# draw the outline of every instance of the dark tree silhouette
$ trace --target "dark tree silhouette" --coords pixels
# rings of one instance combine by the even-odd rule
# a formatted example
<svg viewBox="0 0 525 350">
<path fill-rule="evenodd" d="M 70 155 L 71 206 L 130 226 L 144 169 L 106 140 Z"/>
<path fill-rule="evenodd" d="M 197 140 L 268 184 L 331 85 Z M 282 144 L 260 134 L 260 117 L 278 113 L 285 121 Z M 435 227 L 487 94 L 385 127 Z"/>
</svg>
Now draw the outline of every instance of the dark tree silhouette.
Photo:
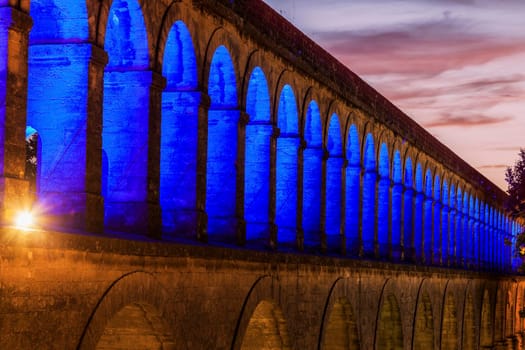
<svg viewBox="0 0 525 350">
<path fill-rule="evenodd" d="M 506 171 L 506 180 L 508 184 L 508 188 L 507 191 L 509 195 L 506 204 L 506 208 L 511 217 L 520 221 L 525 221 L 525 149 L 521 148 L 519 153 L 519 157 L 513 167 L 508 167 Z M 518 234 L 516 241 L 516 251 L 524 262 L 520 269 L 523 273 L 525 270 L 525 231 L 523 231 Z"/>
<path fill-rule="evenodd" d="M 525 218 L 525 149 L 521 148 L 519 154 L 519 158 L 516 162 L 513 167 L 508 167 L 506 171 L 506 180 L 508 184 L 508 191 L 509 197 L 506 204 L 507 209 L 512 217 L 517 218 Z"/>
</svg>

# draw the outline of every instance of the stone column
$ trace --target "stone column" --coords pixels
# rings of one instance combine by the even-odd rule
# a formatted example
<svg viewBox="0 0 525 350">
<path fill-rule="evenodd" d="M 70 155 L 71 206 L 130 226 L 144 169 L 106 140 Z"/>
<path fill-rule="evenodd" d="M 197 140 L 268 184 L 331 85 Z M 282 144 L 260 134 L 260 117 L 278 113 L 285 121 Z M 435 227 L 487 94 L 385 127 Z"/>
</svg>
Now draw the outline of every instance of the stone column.
<svg viewBox="0 0 525 350">
<path fill-rule="evenodd" d="M 197 227 L 197 239 L 202 242 L 208 242 L 207 225 L 208 220 L 206 210 L 206 193 L 207 185 L 206 181 L 207 173 L 207 153 L 208 131 L 208 112 L 210 105 L 210 99 L 208 95 L 204 93 L 201 93 L 201 98 L 198 110 L 198 140 L 197 163 Z"/>
<path fill-rule="evenodd" d="M 277 249 L 277 240 L 278 228 L 276 224 L 276 175 L 277 153 L 277 140 L 280 134 L 280 129 L 274 125 L 272 135 L 271 133 L 270 150 L 271 154 L 270 159 L 270 195 L 269 202 L 270 200 L 269 211 L 270 231 L 268 244 L 271 249 Z"/>
<path fill-rule="evenodd" d="M 249 122 L 249 115 L 241 109 L 238 124 L 237 160 L 237 173 L 236 196 L 236 204 L 237 226 L 236 232 L 237 242 L 238 245 L 245 245 L 246 241 L 246 227 L 245 212 L 244 208 L 245 204 L 245 177 L 246 141 L 246 127 Z"/>
<path fill-rule="evenodd" d="M 17 211 L 30 208 L 31 200 L 28 195 L 29 183 L 24 179 L 26 148 L 25 142 L 27 83 L 28 34 L 32 24 L 32 20 L 27 14 L 9 6 L 0 7 L 0 220 L 5 223 L 12 223 Z"/>
</svg>

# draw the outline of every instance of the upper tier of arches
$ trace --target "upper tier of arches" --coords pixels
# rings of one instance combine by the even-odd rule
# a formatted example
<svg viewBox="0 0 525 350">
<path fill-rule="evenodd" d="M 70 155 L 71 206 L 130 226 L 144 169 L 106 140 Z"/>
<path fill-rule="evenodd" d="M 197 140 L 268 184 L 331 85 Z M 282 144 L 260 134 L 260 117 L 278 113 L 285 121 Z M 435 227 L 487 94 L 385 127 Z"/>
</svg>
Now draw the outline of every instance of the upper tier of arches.
<svg viewBox="0 0 525 350">
<path fill-rule="evenodd" d="M 32 0 L 28 11 L 35 25 L 29 35 L 27 125 L 38 132 L 40 148 L 37 192 L 38 204 L 59 223 L 62 218 L 70 218 L 74 225 L 89 218 L 87 212 L 100 216 L 105 231 L 140 232 L 167 239 L 194 238 L 211 241 L 253 245 L 266 244 L 274 248 L 323 252 L 460 267 L 509 269 L 512 265 L 510 244 L 519 227 L 503 213 L 499 199 L 477 179 L 469 179 L 451 163 L 449 153 L 440 158 L 428 151 L 426 136 L 402 135 L 397 126 L 392 126 L 334 88 L 301 68 L 280 51 L 258 42 L 256 30 L 243 31 L 235 21 L 220 20 L 187 1 L 169 3 L 131 0 L 87 1 L 85 6 L 68 7 L 65 0 Z"/>
</svg>

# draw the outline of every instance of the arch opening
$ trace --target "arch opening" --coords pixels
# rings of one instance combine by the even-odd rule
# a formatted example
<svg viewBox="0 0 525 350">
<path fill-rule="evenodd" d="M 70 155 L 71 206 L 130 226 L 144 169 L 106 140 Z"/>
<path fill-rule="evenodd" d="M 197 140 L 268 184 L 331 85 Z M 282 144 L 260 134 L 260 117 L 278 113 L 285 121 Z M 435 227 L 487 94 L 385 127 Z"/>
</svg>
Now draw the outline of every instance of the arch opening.
<svg viewBox="0 0 525 350">
<path fill-rule="evenodd" d="M 175 349 L 175 343 L 162 318 L 162 315 L 151 305 L 144 303 L 133 303 L 126 306 L 113 316 L 105 327 L 104 331 L 96 346 L 95 350 L 140 350 Z"/>
<path fill-rule="evenodd" d="M 27 97 L 27 121 L 26 128 L 34 128 L 45 142 L 45 147 L 41 147 L 38 170 L 35 175 L 38 185 L 32 188 L 40 213 L 53 220 L 46 220 L 46 225 L 84 227 L 87 202 L 86 177 L 88 160 L 87 143 L 88 125 L 87 120 L 88 92 L 88 73 L 92 47 L 87 41 L 88 35 L 88 20 L 86 2 L 71 3 L 66 0 L 32 0 L 30 4 L 30 14 L 33 20 L 33 26 L 29 34 Z"/>
<path fill-rule="evenodd" d="M 321 197 L 322 175 L 322 158 L 323 154 L 322 143 L 322 126 L 319 108 L 316 102 L 312 100 L 309 104 L 305 115 L 304 132 L 304 138 L 306 146 L 303 151 L 303 191 L 302 214 L 302 226 L 304 234 L 304 245 L 307 249 L 319 246 L 321 231 L 321 223 L 320 219 L 321 213 Z"/>
<path fill-rule="evenodd" d="M 348 161 L 348 165 L 346 169 L 346 183 L 345 208 L 346 212 L 345 223 L 345 228 L 347 244 L 347 252 L 352 256 L 358 256 L 360 253 L 360 242 L 361 240 L 359 224 L 360 199 L 360 185 L 361 163 L 360 141 L 358 131 L 356 125 L 352 124 L 349 129 L 346 144 L 346 156 Z"/>
<path fill-rule="evenodd" d="M 437 173 L 434 178 L 433 193 L 433 221 L 432 230 L 433 252 L 433 264 L 438 266 L 441 262 L 441 212 L 442 208 L 441 197 L 441 183 L 440 178 Z"/>
<path fill-rule="evenodd" d="M 320 349 L 327 350 L 358 350 L 360 349 L 357 323 L 356 323 L 350 302 L 345 298 L 341 298 L 334 303 L 323 336 L 323 343 Z"/>
<path fill-rule="evenodd" d="M 401 226 L 402 222 L 401 217 L 403 213 L 402 205 L 403 199 L 403 170 L 400 152 L 395 149 L 393 160 L 393 164 L 392 179 L 393 183 L 392 194 L 392 256 L 395 260 L 400 261 L 402 254 L 402 233 Z"/>
<path fill-rule="evenodd" d="M 147 70 L 149 63 L 147 35 L 141 5 L 135 0 L 117 0 L 112 3 L 109 12 L 104 46 L 108 54 L 109 61 L 104 73 L 103 123 L 102 136 L 102 147 L 108 158 L 107 195 L 104 199 L 104 217 L 105 227 L 110 230 L 144 233 L 148 231 L 148 207 L 147 203 L 148 189 L 147 173 L 148 165 L 148 137 L 150 90 L 152 79 L 152 72 Z"/>
<path fill-rule="evenodd" d="M 249 118 L 249 122 L 246 126 L 245 161 L 245 188 L 244 209 L 246 224 L 246 240 L 258 240 L 267 239 L 269 235 L 269 194 L 270 172 L 270 142 L 273 129 L 270 120 L 270 99 L 268 85 L 264 72 L 260 67 L 255 67 L 250 76 L 246 99 L 246 112 Z"/>
<path fill-rule="evenodd" d="M 421 164 L 418 162 L 416 166 L 415 179 L 415 189 L 414 222 L 414 249 L 415 253 L 416 261 L 422 261 L 424 257 L 423 250 L 424 252 L 423 242 L 424 244 L 423 227 L 423 211 L 424 201 L 425 197 L 423 189 L 423 172 Z"/>
<path fill-rule="evenodd" d="M 162 230 L 164 235 L 183 235 L 195 237 L 197 228 L 196 204 L 197 188 L 196 183 L 199 106 L 202 94 L 197 90 L 197 75 L 196 58 L 192 38 L 184 22 L 176 21 L 170 30 L 164 51 L 163 66 L 163 74 L 167 82 L 166 87 L 162 94 L 160 173 L 160 203 L 162 210 Z"/>
<path fill-rule="evenodd" d="M 403 339 L 400 309 L 395 296 L 390 295 L 384 299 L 380 309 L 376 337 L 376 349 L 379 350 L 385 349 L 398 350 L 403 350 Z"/>
<path fill-rule="evenodd" d="M 404 182 L 403 205 L 403 236 L 405 260 L 409 261 L 413 261 L 415 257 L 415 251 L 414 247 L 415 241 L 414 237 L 413 206 L 414 204 L 413 173 L 414 175 L 412 161 L 410 157 L 406 157 L 405 161 Z"/>
<path fill-rule="evenodd" d="M 433 349 L 434 345 L 434 326 L 432 308 L 431 301 L 429 296 L 426 292 L 421 295 L 421 298 L 418 303 L 416 314 L 413 344 L 413 350 L 424 350 Z"/>
<path fill-rule="evenodd" d="M 442 321 L 441 344 L 441 349 L 446 350 L 454 350 L 458 348 L 458 336 L 457 315 L 455 299 L 453 294 L 449 292 L 445 298 L 445 303 L 443 311 Z"/>
<path fill-rule="evenodd" d="M 291 246 L 296 246 L 297 216 L 297 186 L 298 176 L 297 172 L 299 143 L 298 116 L 297 104 L 294 92 L 291 86 L 287 84 L 282 89 L 279 99 L 277 118 L 277 126 L 279 129 L 279 135 L 276 144 L 276 212 L 275 222 L 277 226 L 277 240 L 280 245 Z"/>
<path fill-rule="evenodd" d="M 273 350 L 278 349 L 287 350 L 291 349 L 291 347 L 286 326 L 286 322 L 280 309 L 276 304 L 270 301 L 262 300 L 258 305 L 252 315 L 248 324 L 241 346 L 241 350 Z"/>
<path fill-rule="evenodd" d="M 237 176 L 236 167 L 238 142 L 237 137 L 238 122 L 240 114 L 237 105 L 237 99 L 236 78 L 233 63 L 226 47 L 219 46 L 212 57 L 208 85 L 208 92 L 211 102 L 208 114 L 208 131 L 206 185 L 206 210 L 208 217 L 207 229 L 210 239 L 231 238 L 235 235 L 237 222 L 236 217 L 236 184 Z"/>
<path fill-rule="evenodd" d="M 379 253 L 382 258 L 388 258 L 390 254 L 390 240 L 389 236 L 390 218 L 390 208 L 391 204 L 390 195 L 390 162 L 386 143 L 382 143 L 380 148 L 378 173 L 379 177 L 378 187 L 377 212 L 377 219 L 378 243 Z"/>
<path fill-rule="evenodd" d="M 433 218 L 433 182 L 432 175 L 430 169 L 427 169 L 425 176 L 425 190 L 424 213 L 424 258 L 426 263 L 431 265 L 433 256 L 433 242 L 432 238 Z"/>
<path fill-rule="evenodd" d="M 376 183 L 377 179 L 376 158 L 374 139 L 373 134 L 369 133 L 366 135 L 363 153 L 363 168 L 362 203 L 362 230 L 363 248 L 365 256 L 373 257 L 375 253 L 376 235 L 375 229 L 376 227 Z"/>
<path fill-rule="evenodd" d="M 326 244 L 328 251 L 334 252 L 341 251 L 341 228 L 342 182 L 343 152 L 341 128 L 338 115 L 334 113 L 330 118 L 327 126 L 326 147 L 328 156 L 325 162 L 325 196 L 324 229 L 326 236 Z"/>
</svg>

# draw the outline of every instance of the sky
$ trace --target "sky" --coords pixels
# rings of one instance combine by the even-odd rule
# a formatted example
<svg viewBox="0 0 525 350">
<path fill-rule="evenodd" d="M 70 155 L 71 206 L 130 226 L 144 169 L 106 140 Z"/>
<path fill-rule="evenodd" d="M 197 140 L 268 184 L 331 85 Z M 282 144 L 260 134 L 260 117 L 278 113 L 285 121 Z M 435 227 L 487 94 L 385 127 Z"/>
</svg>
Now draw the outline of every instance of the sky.
<svg viewBox="0 0 525 350">
<path fill-rule="evenodd" d="M 384 0 L 264 0 L 272 7 L 431 133 L 435 137 L 502 189 L 506 191 L 505 170 L 517 161 L 520 147 L 525 148 L 525 0 Z"/>
</svg>

